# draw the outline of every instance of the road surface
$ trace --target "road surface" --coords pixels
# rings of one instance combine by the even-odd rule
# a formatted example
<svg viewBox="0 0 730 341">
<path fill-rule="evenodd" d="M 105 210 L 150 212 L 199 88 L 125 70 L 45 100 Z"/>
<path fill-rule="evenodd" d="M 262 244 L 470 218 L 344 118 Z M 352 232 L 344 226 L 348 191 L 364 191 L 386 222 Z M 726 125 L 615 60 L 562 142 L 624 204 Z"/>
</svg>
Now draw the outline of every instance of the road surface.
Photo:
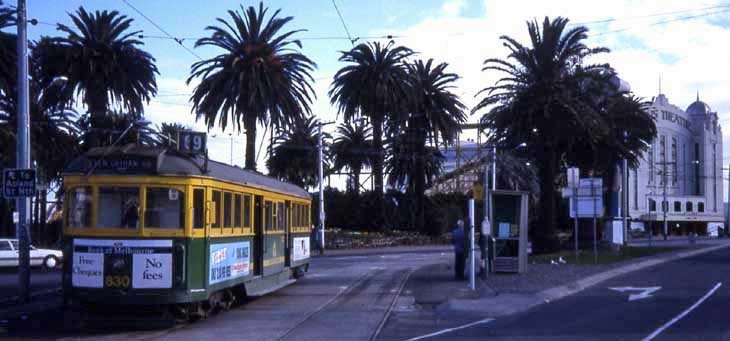
<svg viewBox="0 0 730 341">
<path fill-rule="evenodd" d="M 422 336 L 422 340 L 656 340 L 730 340 L 730 325 L 727 313 L 730 308 L 730 248 L 716 251 L 666 263 L 609 280 L 579 293 L 559 300 L 538 306 L 528 311 L 502 318 L 491 319 L 487 316 L 472 316 L 472 320 L 468 322 L 461 320 L 461 324 L 445 323 L 442 329 L 424 329 L 413 333 L 413 337 Z M 398 326 L 388 326 L 390 334 L 396 334 Z M 381 339 L 389 339 L 387 332 Z"/>
</svg>

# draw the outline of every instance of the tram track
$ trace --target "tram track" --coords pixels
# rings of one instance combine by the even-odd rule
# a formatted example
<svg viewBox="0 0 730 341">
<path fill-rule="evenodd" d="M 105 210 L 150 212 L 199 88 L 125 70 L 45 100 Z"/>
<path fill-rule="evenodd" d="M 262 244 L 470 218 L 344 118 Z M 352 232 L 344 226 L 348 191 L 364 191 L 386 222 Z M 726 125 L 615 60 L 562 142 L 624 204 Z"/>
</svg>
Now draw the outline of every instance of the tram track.
<svg viewBox="0 0 730 341">
<path fill-rule="evenodd" d="M 378 274 L 385 270 L 380 269 L 376 269 L 367 272 L 361 276 L 352 284 L 343 289 L 330 299 L 310 313 L 306 315 L 303 319 L 286 331 L 283 335 L 278 338 L 278 340 L 283 340 L 295 330 L 310 320 L 317 314 L 325 310 L 329 306 L 335 303 L 338 299 L 344 295 L 348 295 L 354 291 L 364 283 L 370 280 Z"/>
<path fill-rule="evenodd" d="M 382 319 L 378 326 L 371 336 L 370 339 L 371 341 L 375 341 L 385 326 L 395 305 L 396 305 L 402 291 L 411 275 L 415 271 L 411 267 L 401 281 L 395 294 L 394 294 L 390 304 L 386 310 Z"/>
</svg>

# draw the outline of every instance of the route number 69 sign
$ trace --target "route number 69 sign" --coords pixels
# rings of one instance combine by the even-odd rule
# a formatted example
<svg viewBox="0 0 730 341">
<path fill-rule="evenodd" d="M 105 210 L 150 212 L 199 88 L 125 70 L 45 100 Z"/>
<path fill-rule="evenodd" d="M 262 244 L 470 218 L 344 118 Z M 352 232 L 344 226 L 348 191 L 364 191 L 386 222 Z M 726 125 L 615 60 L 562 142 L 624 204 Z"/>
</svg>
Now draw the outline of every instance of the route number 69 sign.
<svg viewBox="0 0 730 341">
<path fill-rule="evenodd" d="M 179 138 L 179 151 L 187 153 L 196 154 L 201 154 L 205 153 L 206 147 L 206 133 L 199 132 L 185 131 L 181 131 Z"/>
</svg>

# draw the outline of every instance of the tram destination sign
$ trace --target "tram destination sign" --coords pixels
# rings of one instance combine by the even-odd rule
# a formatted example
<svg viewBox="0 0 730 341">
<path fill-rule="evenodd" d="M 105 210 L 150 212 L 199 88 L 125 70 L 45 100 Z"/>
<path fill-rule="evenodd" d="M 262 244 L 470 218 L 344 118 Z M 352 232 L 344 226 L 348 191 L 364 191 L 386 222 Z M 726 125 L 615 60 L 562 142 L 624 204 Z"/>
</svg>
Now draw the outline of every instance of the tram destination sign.
<svg viewBox="0 0 730 341">
<path fill-rule="evenodd" d="M 124 155 L 110 155 L 102 158 L 90 158 L 87 166 L 96 173 L 132 174 L 153 174 L 157 172 L 157 157 Z"/>
<path fill-rule="evenodd" d="M 3 169 L 3 197 L 7 199 L 30 197 L 34 196 L 36 192 L 36 173 L 35 169 Z"/>
<path fill-rule="evenodd" d="M 179 134 L 179 144 L 178 148 L 180 152 L 195 154 L 204 154 L 206 150 L 207 138 L 207 134 L 203 132 L 181 131 Z"/>
</svg>

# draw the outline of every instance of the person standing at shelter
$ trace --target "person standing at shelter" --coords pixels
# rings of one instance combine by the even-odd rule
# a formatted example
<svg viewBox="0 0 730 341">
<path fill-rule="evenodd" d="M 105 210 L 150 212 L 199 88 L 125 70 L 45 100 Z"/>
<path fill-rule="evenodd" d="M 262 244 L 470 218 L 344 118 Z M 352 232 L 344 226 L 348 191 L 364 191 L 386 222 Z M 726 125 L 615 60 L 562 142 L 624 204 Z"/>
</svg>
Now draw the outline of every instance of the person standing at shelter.
<svg viewBox="0 0 730 341">
<path fill-rule="evenodd" d="M 454 246 L 455 266 L 454 264 L 455 274 L 455 280 L 464 280 L 465 278 L 464 274 L 466 258 L 466 236 L 464 228 L 464 221 L 460 219 L 457 222 L 457 226 L 452 232 L 452 241 Z"/>
<path fill-rule="evenodd" d="M 479 276 L 485 279 L 487 274 L 487 270 L 488 248 L 487 247 L 491 232 L 491 226 L 488 217 L 485 217 L 481 225 L 480 237 L 479 241 L 480 253 L 480 261 L 479 268 L 480 266 Z"/>
</svg>

